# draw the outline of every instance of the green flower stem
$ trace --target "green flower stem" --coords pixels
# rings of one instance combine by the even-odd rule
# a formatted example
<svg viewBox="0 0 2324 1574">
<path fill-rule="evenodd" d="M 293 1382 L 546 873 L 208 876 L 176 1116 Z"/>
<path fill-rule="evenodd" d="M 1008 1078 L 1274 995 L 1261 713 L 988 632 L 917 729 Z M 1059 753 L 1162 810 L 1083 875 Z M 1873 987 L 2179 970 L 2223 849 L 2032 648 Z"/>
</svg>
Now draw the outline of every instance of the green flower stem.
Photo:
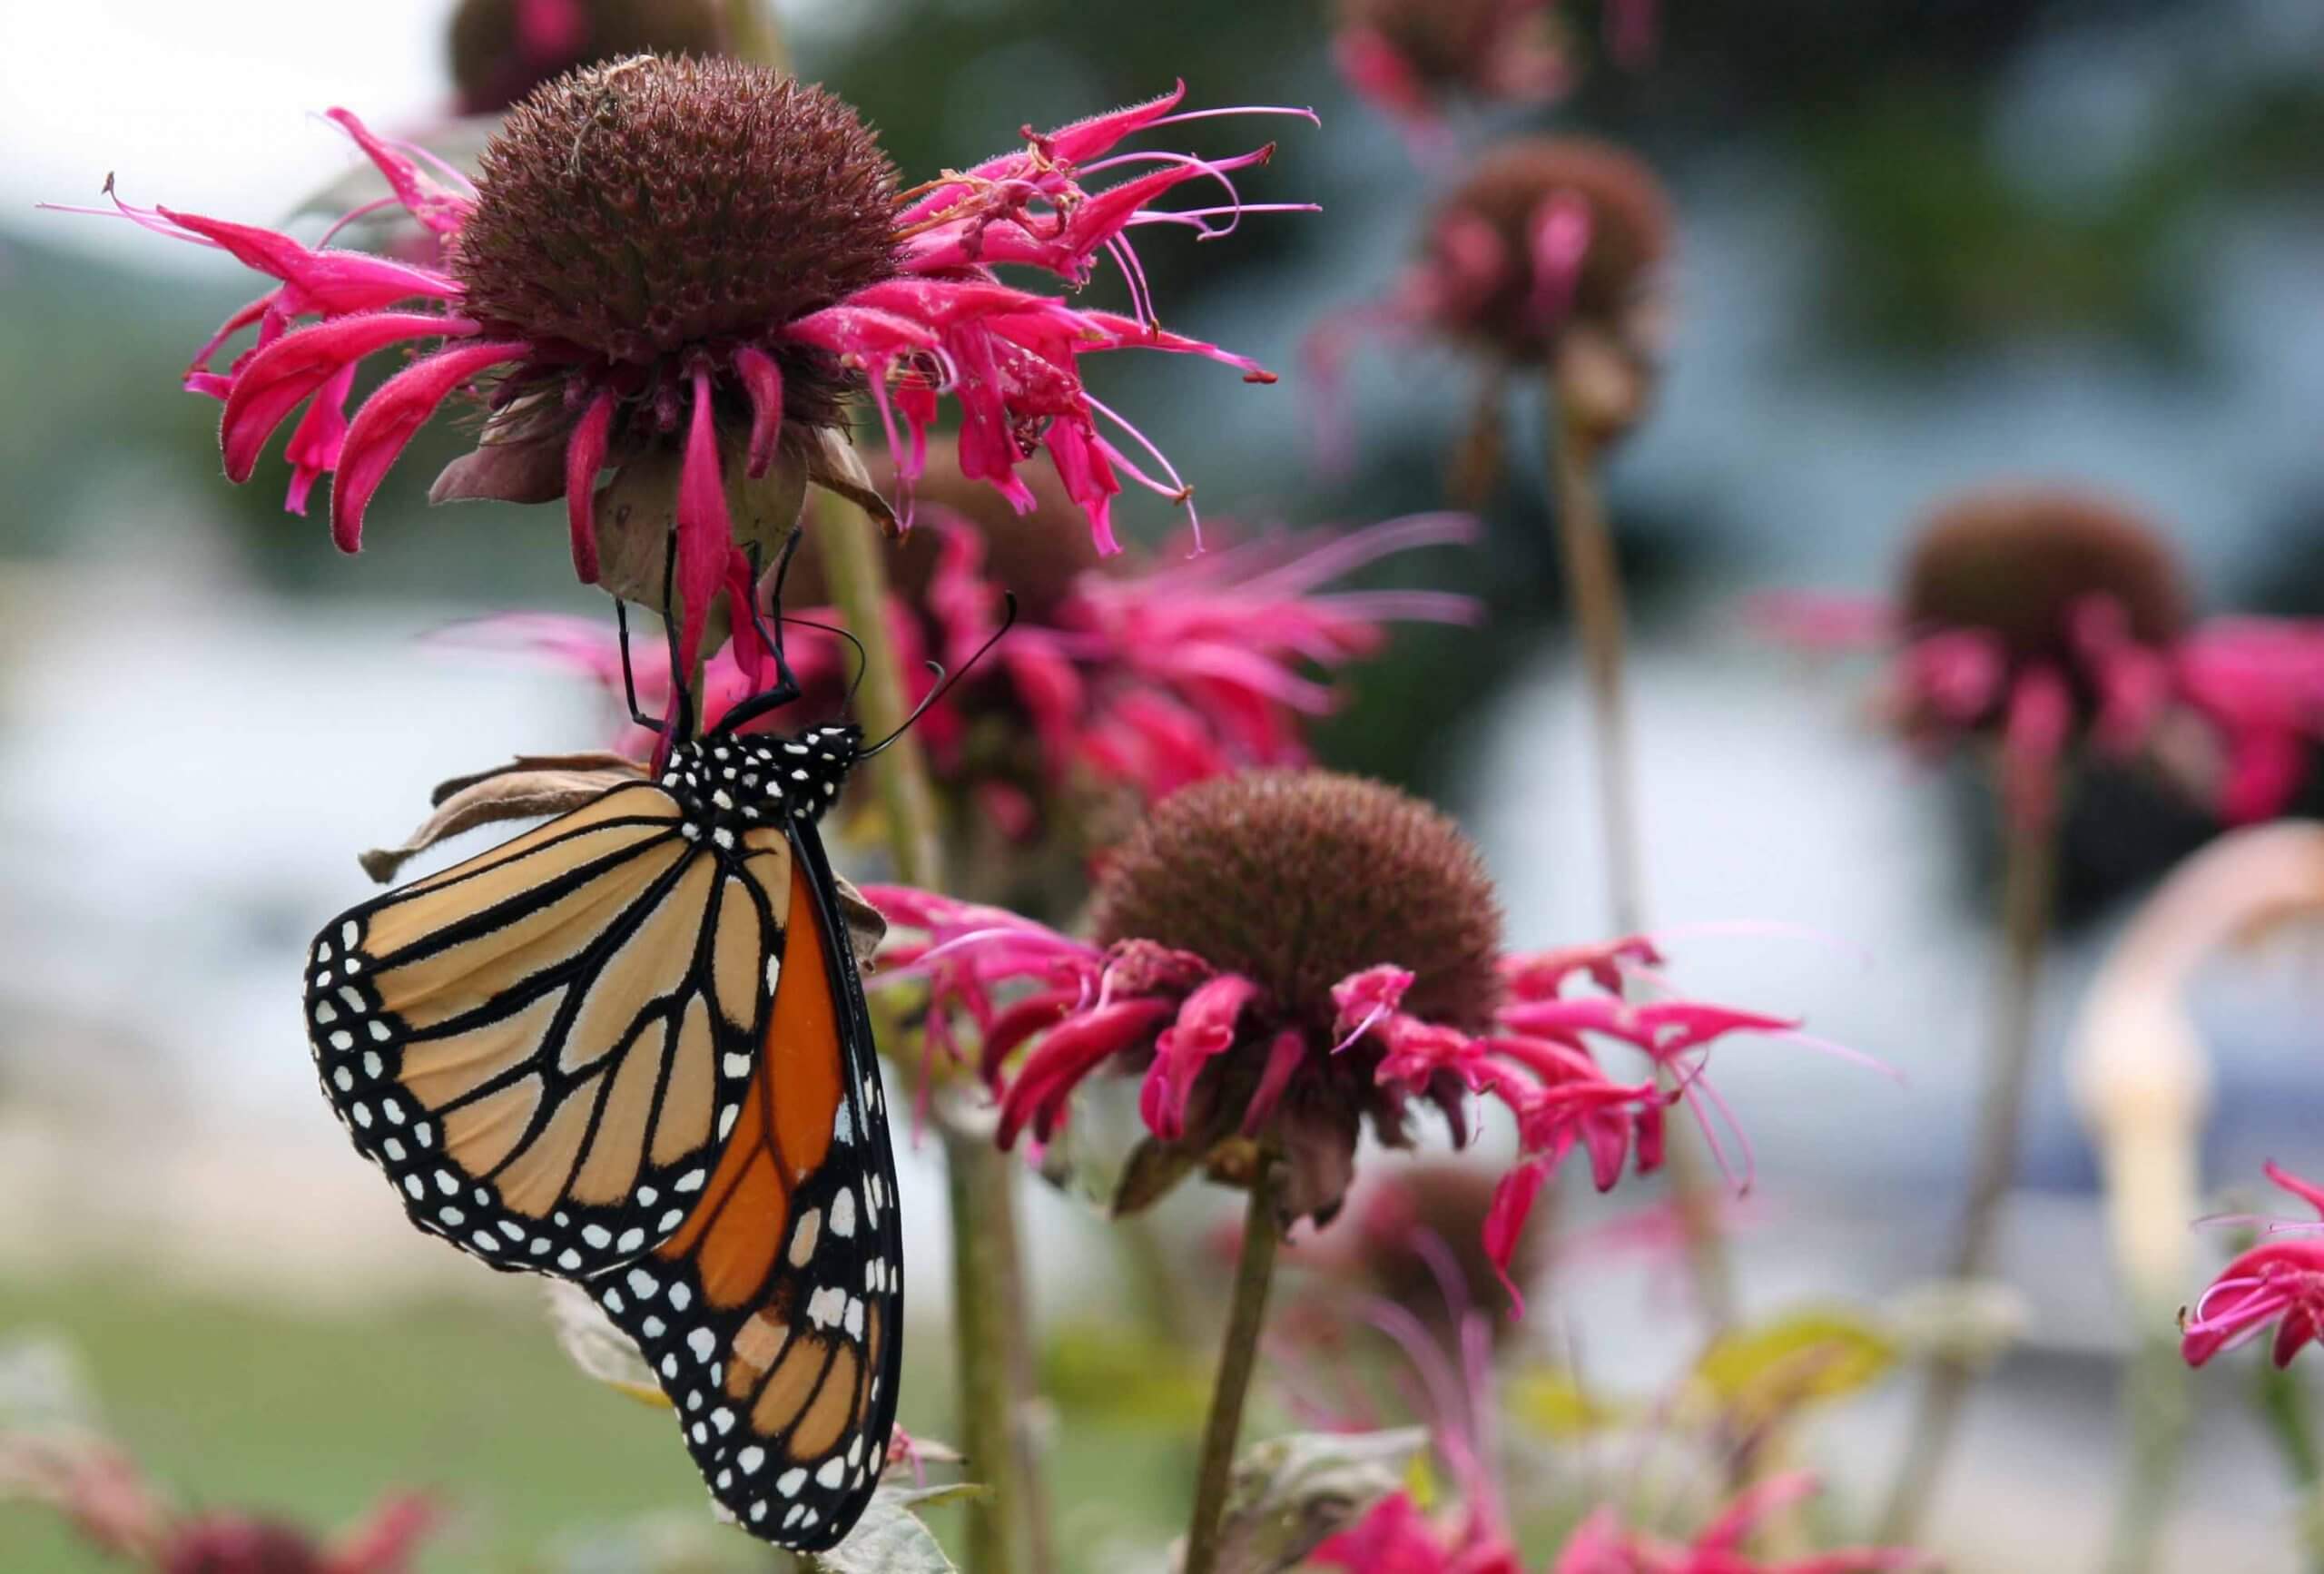
<svg viewBox="0 0 2324 1574">
<path fill-rule="evenodd" d="M 2324 1449 L 2320 1449 L 2308 1410 L 2303 1384 L 2296 1370 L 2278 1367 L 2264 1358 L 2254 1362 L 2252 1402 L 2286 1469 L 2288 1477 L 2299 1493 L 2299 1530 L 2303 1561 L 2312 1574 L 2324 1574 Z"/>
<path fill-rule="evenodd" d="M 986 1137 L 943 1125 L 952 1237 L 960 1443 L 984 1493 L 968 1506 L 968 1574 L 1017 1574 L 1029 1566 L 1017 1552 L 1028 1522 L 1013 1375 L 1021 1366 L 1011 1347 L 1025 1327 L 1017 1265 L 1010 1160 Z M 884 612 L 888 586 L 875 526 L 856 509 L 834 503 L 820 508 L 812 526 L 827 584 L 845 625 L 864 647 L 864 670 L 856 702 L 861 720 L 872 735 L 885 737 L 902 725 L 911 710 L 901 664 Z M 887 838 L 899 880 L 925 890 L 941 890 L 940 821 L 925 761 L 915 736 L 907 731 L 868 764 L 882 805 Z"/>
<path fill-rule="evenodd" d="M 1571 613 L 1580 633 L 1590 688 L 1603 845 L 1609 871 L 1613 924 L 1620 935 L 1644 932 L 1646 897 L 1624 675 L 1626 644 L 1624 595 L 1600 485 L 1599 465 L 1603 445 L 1579 421 L 1561 415 L 1568 403 L 1551 385 L 1549 441 L 1552 497 Z M 1734 1325 L 1736 1308 L 1731 1270 L 1718 1220 L 1714 1186 L 1693 1133 L 1680 1126 L 1669 1133 L 1665 1166 L 1698 1302 L 1714 1334 Z"/>
<path fill-rule="evenodd" d="M 2015 1176 L 2023 1111 L 2030 1078 L 2038 987 L 2054 900 L 2059 811 L 2054 807 L 2036 819 L 2007 813 L 2002 908 L 2003 954 L 1995 1034 L 1988 1056 L 1970 1174 L 1969 1191 L 1947 1273 L 1956 1282 L 1975 1280 L 1990 1271 L 2004 1205 Z M 1883 1520 L 1882 1540 L 1903 1544 L 1915 1540 L 1952 1446 L 1975 1371 L 1972 1362 L 1959 1356 L 1941 1356 L 1933 1362 Z"/>
<path fill-rule="evenodd" d="M 1202 1442 L 1196 1493 L 1181 1574 L 1215 1574 L 1221 1548 L 1221 1535 L 1245 1403 L 1255 1367 L 1281 1230 L 1278 1215 L 1284 1190 L 1284 1167 L 1274 1155 L 1263 1154 L 1253 1177 L 1228 1320 Z"/>
<path fill-rule="evenodd" d="M 2170 1332 L 2170 1309 L 2146 1302 L 2138 1325 L 2167 1332 L 2143 1338 L 2125 1367 L 2121 1399 L 2129 1436 L 2128 1469 L 2105 1562 L 2107 1574 L 2152 1574 L 2159 1565 L 2191 1415 L 2187 1372 L 2175 1334 Z"/>
</svg>

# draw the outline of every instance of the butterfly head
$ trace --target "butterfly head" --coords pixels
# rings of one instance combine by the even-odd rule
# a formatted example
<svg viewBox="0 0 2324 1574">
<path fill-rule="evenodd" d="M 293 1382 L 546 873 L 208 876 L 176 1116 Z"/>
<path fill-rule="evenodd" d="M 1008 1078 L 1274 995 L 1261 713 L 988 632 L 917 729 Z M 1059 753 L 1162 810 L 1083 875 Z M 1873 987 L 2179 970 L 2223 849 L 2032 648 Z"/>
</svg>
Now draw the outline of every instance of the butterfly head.
<svg viewBox="0 0 2324 1574">
<path fill-rule="evenodd" d="M 814 822 L 837 802 L 848 775 L 862 753 L 862 730 L 850 723 L 816 726 L 793 737 L 775 733 L 710 734 L 675 746 L 664 765 L 658 781 L 707 835 L 732 834 L 754 826 L 779 825 L 788 818 Z"/>
</svg>

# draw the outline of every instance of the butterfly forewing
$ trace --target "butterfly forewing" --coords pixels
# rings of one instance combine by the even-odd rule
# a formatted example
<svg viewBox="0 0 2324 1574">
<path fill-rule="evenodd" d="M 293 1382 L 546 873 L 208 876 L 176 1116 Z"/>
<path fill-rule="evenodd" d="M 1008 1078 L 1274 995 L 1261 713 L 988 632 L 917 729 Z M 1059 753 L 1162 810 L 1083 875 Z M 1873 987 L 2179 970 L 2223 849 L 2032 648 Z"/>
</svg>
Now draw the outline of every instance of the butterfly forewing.
<svg viewBox="0 0 2324 1574">
<path fill-rule="evenodd" d="M 625 785 L 495 850 L 353 909 L 328 926 L 312 949 L 306 1000 L 312 1045 L 324 1088 L 359 1150 L 384 1169 L 415 1223 L 501 1269 L 538 1271 L 580 1283 L 642 1349 L 678 1412 L 688 1446 L 717 1499 L 753 1533 L 790 1547 L 827 1547 L 852 1526 L 884 1464 L 900 1364 L 901 1264 L 892 1150 L 856 964 L 812 813 L 832 798 L 848 754 L 812 733 L 808 740 L 723 740 L 683 747 L 660 782 Z"/>
</svg>

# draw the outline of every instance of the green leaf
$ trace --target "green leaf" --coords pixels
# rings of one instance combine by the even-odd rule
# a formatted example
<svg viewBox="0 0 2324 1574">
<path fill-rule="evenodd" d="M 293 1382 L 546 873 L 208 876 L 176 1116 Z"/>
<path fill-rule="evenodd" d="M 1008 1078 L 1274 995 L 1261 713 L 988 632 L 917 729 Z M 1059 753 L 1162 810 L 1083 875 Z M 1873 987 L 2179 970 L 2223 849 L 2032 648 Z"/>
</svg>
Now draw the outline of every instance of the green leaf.
<svg viewBox="0 0 2324 1574">
<path fill-rule="evenodd" d="M 1268 1440 L 1252 1447 L 1237 1461 L 1221 1536 L 1219 1574 L 1279 1574 L 1296 1566 L 1321 1542 L 1406 1484 L 1408 1471 L 1429 1444 L 1425 1429 L 1416 1427 L 1365 1433 L 1296 1433 Z"/>
<path fill-rule="evenodd" d="M 957 1568 L 918 1515 L 922 1509 L 980 1497 L 986 1489 L 972 1482 L 927 1488 L 884 1484 L 878 1488 L 855 1527 L 839 1545 L 822 1553 L 803 1556 L 803 1566 L 820 1574 L 957 1574 Z"/>
<path fill-rule="evenodd" d="M 1845 1308 L 1807 1310 L 1728 1333 L 1715 1341 L 1699 1362 L 1693 1376 L 1705 1395 L 1735 1425 L 1750 1430 L 1774 1423 L 1807 1406 L 1831 1402 L 1862 1391 L 1885 1378 L 1897 1365 L 1903 1351 L 1892 1328 L 1866 1314 Z"/>
<path fill-rule="evenodd" d="M 1570 1371 L 1542 1366 L 1529 1369 L 1508 1380 L 1504 1386 L 1504 1402 L 1511 1416 L 1529 1428 L 1554 1437 L 1579 1437 L 1621 1424 L 1629 1413 L 1622 1407 L 1606 1402 L 1591 1395 Z"/>
</svg>

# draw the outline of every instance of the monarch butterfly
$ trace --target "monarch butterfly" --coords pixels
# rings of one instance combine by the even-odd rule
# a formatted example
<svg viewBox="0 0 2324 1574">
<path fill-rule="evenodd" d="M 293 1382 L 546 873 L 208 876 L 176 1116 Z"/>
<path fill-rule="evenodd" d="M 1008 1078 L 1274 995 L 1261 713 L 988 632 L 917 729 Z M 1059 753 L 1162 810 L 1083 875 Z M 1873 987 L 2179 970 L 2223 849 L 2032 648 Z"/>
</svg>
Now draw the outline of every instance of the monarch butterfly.
<svg viewBox="0 0 2324 1574">
<path fill-rule="evenodd" d="M 897 1398 L 903 1284 L 895 1170 L 871 1028 L 836 884 L 816 826 L 868 748 L 853 725 L 822 725 L 792 736 L 736 730 L 798 696 L 779 641 L 761 626 L 778 679 L 696 737 L 683 691 L 673 724 L 631 712 L 668 741 L 657 770 L 468 861 L 357 906 L 326 926 L 310 950 L 305 1007 L 321 1085 L 359 1151 L 384 1171 L 414 1223 L 501 1271 L 533 1271 L 580 1284 L 640 1348 L 677 1413 L 690 1451 L 717 1501 L 756 1537 L 808 1551 L 833 1545 L 861 1515 L 885 1462 Z"/>
</svg>

